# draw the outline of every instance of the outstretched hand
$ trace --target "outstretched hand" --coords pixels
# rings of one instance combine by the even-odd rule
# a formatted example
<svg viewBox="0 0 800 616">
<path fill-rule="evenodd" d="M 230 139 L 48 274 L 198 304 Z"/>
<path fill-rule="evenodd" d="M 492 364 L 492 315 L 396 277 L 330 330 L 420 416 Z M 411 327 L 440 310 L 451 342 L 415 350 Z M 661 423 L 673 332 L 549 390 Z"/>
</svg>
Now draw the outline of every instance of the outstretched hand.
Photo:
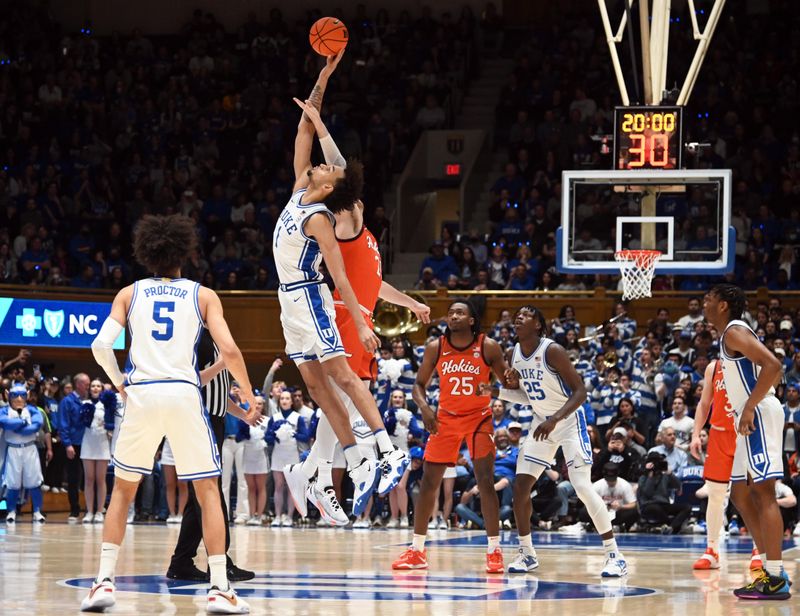
<svg viewBox="0 0 800 616">
<path fill-rule="evenodd" d="M 310 100 L 301 101 L 301 100 L 293 96 L 293 100 L 304 112 L 303 118 L 314 124 L 315 128 L 319 131 L 319 127 L 322 123 L 319 111 Z"/>
<path fill-rule="evenodd" d="M 329 77 L 335 70 L 344 54 L 346 47 L 343 47 L 337 54 L 326 57 L 326 65 L 322 68 L 321 73 Z"/>
</svg>

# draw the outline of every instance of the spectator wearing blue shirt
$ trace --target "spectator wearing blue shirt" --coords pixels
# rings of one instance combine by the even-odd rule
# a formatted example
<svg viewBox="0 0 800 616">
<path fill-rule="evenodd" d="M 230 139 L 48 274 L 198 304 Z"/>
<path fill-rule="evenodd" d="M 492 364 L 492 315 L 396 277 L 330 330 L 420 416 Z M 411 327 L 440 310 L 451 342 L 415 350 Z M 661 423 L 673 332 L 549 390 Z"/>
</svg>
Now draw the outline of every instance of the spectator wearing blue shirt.
<svg viewBox="0 0 800 616">
<path fill-rule="evenodd" d="M 510 201 L 517 202 L 521 200 L 526 183 L 523 177 L 518 174 L 517 166 L 510 162 L 505 165 L 505 172 L 503 176 L 497 179 L 493 185 L 491 190 L 494 195 L 499 197 L 500 193 L 504 190 L 508 190 Z"/>
<path fill-rule="evenodd" d="M 78 373 L 73 379 L 73 391 L 62 399 L 59 405 L 58 413 L 60 422 L 59 430 L 66 453 L 67 458 L 66 467 L 70 513 L 68 521 L 76 523 L 80 513 L 79 492 L 82 464 L 80 457 L 81 444 L 86 427 L 81 418 L 81 410 L 83 401 L 89 399 L 90 378 L 84 373 Z"/>
<path fill-rule="evenodd" d="M 492 422 L 493 431 L 497 431 L 498 429 L 505 428 L 511 423 L 511 419 L 506 412 L 505 404 L 502 400 L 496 399 L 491 402 Z"/>
<path fill-rule="evenodd" d="M 419 277 L 422 279 L 422 273 L 424 269 L 429 268 L 433 271 L 433 278 L 445 283 L 451 275 L 459 276 L 459 269 L 454 257 L 445 254 L 443 242 L 437 240 L 430 246 L 430 255 L 424 259 L 420 269 Z"/>
<path fill-rule="evenodd" d="M 525 265 L 519 264 L 512 269 L 506 288 L 510 290 L 520 291 L 531 290 L 534 288 L 534 277 L 531 272 L 531 271 L 526 268 Z"/>
<path fill-rule="evenodd" d="M 88 225 L 84 224 L 80 227 L 79 233 L 71 238 L 69 244 L 69 253 L 72 258 L 79 263 L 84 263 L 89 262 L 94 252 L 95 243 Z"/>
</svg>

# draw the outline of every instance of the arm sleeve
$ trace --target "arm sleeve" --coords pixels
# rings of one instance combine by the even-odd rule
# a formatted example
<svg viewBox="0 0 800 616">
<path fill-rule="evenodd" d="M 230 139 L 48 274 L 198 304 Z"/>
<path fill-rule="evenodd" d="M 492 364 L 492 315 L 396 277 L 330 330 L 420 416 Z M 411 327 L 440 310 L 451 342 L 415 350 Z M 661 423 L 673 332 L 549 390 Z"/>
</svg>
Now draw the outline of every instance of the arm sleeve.
<svg viewBox="0 0 800 616">
<path fill-rule="evenodd" d="M 113 350 L 113 345 L 116 340 L 123 331 L 123 326 L 113 319 L 109 317 L 104 322 L 96 338 L 92 343 L 91 347 L 93 355 L 96 361 L 104 370 L 112 382 L 117 388 L 124 383 L 124 376 L 120 370 L 115 356 Z"/>
<path fill-rule="evenodd" d="M 524 405 L 529 405 L 530 402 L 526 393 L 521 389 L 513 389 L 501 388 L 498 396 L 501 400 Z"/>
<path fill-rule="evenodd" d="M 346 160 L 339 150 L 332 137 L 329 134 L 323 138 L 319 139 L 319 141 L 326 163 L 342 167 L 346 167 Z"/>
</svg>

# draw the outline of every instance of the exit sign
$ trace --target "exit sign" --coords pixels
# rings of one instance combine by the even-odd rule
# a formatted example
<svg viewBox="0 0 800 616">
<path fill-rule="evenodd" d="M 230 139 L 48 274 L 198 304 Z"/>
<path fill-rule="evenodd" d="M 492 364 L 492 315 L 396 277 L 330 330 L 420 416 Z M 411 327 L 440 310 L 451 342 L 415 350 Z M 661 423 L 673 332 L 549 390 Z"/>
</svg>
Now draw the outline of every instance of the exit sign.
<svg viewBox="0 0 800 616">
<path fill-rule="evenodd" d="M 452 164 L 445 164 L 445 175 L 449 177 L 455 177 L 461 175 L 461 163 L 454 163 Z"/>
</svg>

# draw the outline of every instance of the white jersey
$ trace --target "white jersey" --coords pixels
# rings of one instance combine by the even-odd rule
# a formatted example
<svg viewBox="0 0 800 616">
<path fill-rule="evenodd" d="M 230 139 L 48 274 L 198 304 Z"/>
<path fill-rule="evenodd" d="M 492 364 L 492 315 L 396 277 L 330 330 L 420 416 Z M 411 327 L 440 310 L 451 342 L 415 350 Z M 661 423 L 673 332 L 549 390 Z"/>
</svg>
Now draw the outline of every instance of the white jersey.
<svg viewBox="0 0 800 616">
<path fill-rule="evenodd" d="M 277 221 L 273 235 L 273 252 L 282 291 L 288 291 L 308 285 L 322 282 L 323 277 L 319 270 L 322 257 L 318 242 L 304 233 L 304 225 L 311 215 L 322 212 L 330 217 L 332 224 L 335 224 L 335 219 L 324 203 L 302 203 L 301 199 L 307 190 L 301 189 L 293 194 Z"/>
<path fill-rule="evenodd" d="M 761 368 L 744 356 L 734 358 L 726 352 L 725 342 L 725 335 L 732 326 L 740 326 L 746 330 L 755 337 L 756 335 L 747 323 L 741 320 L 733 320 L 726 327 L 720 339 L 720 354 L 724 381 L 728 398 L 731 406 L 738 418 L 755 385 Z M 774 386 L 770 388 L 762 403 L 771 398 L 776 402 Z"/>
<path fill-rule="evenodd" d="M 198 297 L 200 285 L 187 279 L 151 278 L 138 281 L 134 284 L 133 295 L 127 317 L 131 340 L 126 370 L 127 375 L 126 384 L 139 384 L 168 381 L 184 382 L 200 387 L 200 380 L 197 362 L 197 348 L 204 325 L 200 311 Z"/>
<path fill-rule="evenodd" d="M 529 400 L 535 414 L 541 417 L 549 417 L 562 408 L 571 394 L 568 388 L 559 375 L 547 364 L 546 357 L 547 350 L 554 341 L 546 338 L 541 338 L 539 345 L 531 356 L 527 357 L 523 354 L 519 342 L 515 345 L 512 356 L 511 365 L 520 375 L 520 388 L 524 390 Z"/>
</svg>

